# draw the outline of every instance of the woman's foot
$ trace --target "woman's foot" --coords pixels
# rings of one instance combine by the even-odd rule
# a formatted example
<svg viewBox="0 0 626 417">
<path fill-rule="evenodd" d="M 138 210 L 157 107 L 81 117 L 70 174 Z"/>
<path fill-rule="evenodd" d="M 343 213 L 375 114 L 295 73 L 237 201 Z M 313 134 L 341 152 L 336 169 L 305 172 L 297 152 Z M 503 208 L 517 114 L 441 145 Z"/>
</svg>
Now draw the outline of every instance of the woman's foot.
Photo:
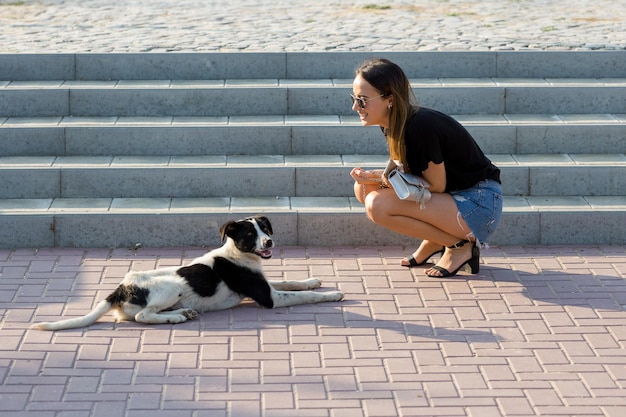
<svg viewBox="0 0 626 417">
<path fill-rule="evenodd" d="M 423 266 L 433 256 L 444 251 L 444 247 L 436 243 L 431 242 L 427 240 L 423 240 L 419 247 L 410 257 L 404 258 L 401 262 L 401 266 L 409 267 Z M 427 254 L 427 256 L 423 258 L 423 254 Z"/>
<path fill-rule="evenodd" d="M 426 275 L 432 277 L 451 277 L 457 274 L 460 269 L 466 265 L 470 267 L 472 275 L 479 273 L 479 263 L 480 253 L 478 248 L 474 242 L 464 241 L 459 242 L 451 247 L 447 247 L 440 261 L 434 266 L 424 271 Z"/>
</svg>

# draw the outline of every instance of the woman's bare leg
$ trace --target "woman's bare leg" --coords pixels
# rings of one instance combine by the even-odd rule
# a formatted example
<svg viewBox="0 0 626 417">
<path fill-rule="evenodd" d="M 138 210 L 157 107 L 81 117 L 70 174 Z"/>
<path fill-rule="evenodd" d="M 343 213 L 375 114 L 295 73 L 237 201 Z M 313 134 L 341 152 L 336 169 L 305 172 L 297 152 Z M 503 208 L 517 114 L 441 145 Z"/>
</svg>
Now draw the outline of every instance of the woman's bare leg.
<svg viewBox="0 0 626 417">
<path fill-rule="evenodd" d="M 426 257 L 439 251 L 442 250 L 443 245 L 438 244 L 437 242 L 433 242 L 426 239 L 423 239 L 419 247 L 410 255 L 413 259 L 416 264 L 422 264 L 428 260 Z M 406 258 L 401 261 L 401 266 L 411 266 L 411 262 L 410 258 Z"/>
<path fill-rule="evenodd" d="M 459 215 L 457 206 L 450 194 L 442 193 L 434 193 L 423 210 L 416 202 L 399 200 L 392 189 L 383 189 L 369 192 L 365 200 L 366 211 L 371 220 L 380 225 L 393 231 L 416 238 L 429 241 L 431 245 L 446 246 L 451 246 L 464 239 L 471 237 L 471 231 L 463 218 Z M 454 271 L 472 257 L 472 245 L 466 245 L 459 248 L 452 249 L 448 248 L 437 265 L 450 271 Z M 441 276 L 437 270 L 428 269 L 428 273 L 433 276 Z"/>
<path fill-rule="evenodd" d="M 355 182 L 354 185 L 354 190 L 355 196 L 360 203 L 365 204 L 365 198 L 370 192 L 380 190 L 380 187 L 376 184 L 362 184 Z"/>
<path fill-rule="evenodd" d="M 450 246 L 470 235 L 470 229 L 458 213 L 458 209 L 451 195 L 444 193 L 433 193 L 429 201 L 422 210 L 415 201 L 399 200 L 392 189 L 379 189 L 368 193 L 364 203 L 368 217 L 377 224 L 396 232 L 420 239 L 426 239 L 440 244 L 444 246 Z"/>
<path fill-rule="evenodd" d="M 473 255 L 472 250 L 472 244 L 465 244 L 464 246 L 457 248 L 452 248 L 446 247 L 444 253 L 436 266 L 446 269 L 447 271 L 451 273 L 456 270 L 462 265 L 471 259 Z M 426 275 L 433 277 L 442 277 L 443 273 L 433 267 L 424 270 Z"/>
</svg>

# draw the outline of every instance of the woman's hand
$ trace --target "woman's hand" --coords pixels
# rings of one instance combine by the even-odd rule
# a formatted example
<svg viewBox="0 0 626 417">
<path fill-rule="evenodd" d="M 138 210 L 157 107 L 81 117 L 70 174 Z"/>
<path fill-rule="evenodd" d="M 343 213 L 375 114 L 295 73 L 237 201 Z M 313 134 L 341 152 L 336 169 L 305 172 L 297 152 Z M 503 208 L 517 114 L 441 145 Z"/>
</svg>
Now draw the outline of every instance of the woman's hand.
<svg viewBox="0 0 626 417">
<path fill-rule="evenodd" d="M 359 184 L 383 184 L 382 170 L 365 170 L 357 167 L 353 169 L 350 173 L 351 177 Z"/>
</svg>

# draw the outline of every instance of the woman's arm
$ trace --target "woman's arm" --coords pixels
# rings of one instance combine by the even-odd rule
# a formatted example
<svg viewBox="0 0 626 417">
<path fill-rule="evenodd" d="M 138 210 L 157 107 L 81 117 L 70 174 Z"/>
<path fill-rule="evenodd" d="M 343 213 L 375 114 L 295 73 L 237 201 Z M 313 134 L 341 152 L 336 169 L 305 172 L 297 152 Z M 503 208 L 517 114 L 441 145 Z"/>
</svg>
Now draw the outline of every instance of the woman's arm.
<svg viewBox="0 0 626 417">
<path fill-rule="evenodd" d="M 447 183 L 445 168 L 445 163 L 436 164 L 431 161 L 428 165 L 427 169 L 423 171 L 422 176 L 430 185 L 429 191 L 436 193 L 441 193 L 445 192 Z"/>
</svg>

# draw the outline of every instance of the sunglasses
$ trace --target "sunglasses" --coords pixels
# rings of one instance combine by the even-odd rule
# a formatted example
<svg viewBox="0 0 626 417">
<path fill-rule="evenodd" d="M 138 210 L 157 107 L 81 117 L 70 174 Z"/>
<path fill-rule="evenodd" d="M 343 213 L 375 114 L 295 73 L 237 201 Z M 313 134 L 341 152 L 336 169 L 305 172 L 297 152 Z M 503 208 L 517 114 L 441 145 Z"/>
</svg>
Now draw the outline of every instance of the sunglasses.
<svg viewBox="0 0 626 417">
<path fill-rule="evenodd" d="M 355 101 L 356 101 L 361 109 L 365 109 L 366 105 L 367 102 L 372 100 L 378 98 L 386 96 L 386 94 L 382 94 L 378 96 L 369 98 L 363 98 L 357 97 L 351 94 L 350 95 L 353 105 Z"/>
</svg>

